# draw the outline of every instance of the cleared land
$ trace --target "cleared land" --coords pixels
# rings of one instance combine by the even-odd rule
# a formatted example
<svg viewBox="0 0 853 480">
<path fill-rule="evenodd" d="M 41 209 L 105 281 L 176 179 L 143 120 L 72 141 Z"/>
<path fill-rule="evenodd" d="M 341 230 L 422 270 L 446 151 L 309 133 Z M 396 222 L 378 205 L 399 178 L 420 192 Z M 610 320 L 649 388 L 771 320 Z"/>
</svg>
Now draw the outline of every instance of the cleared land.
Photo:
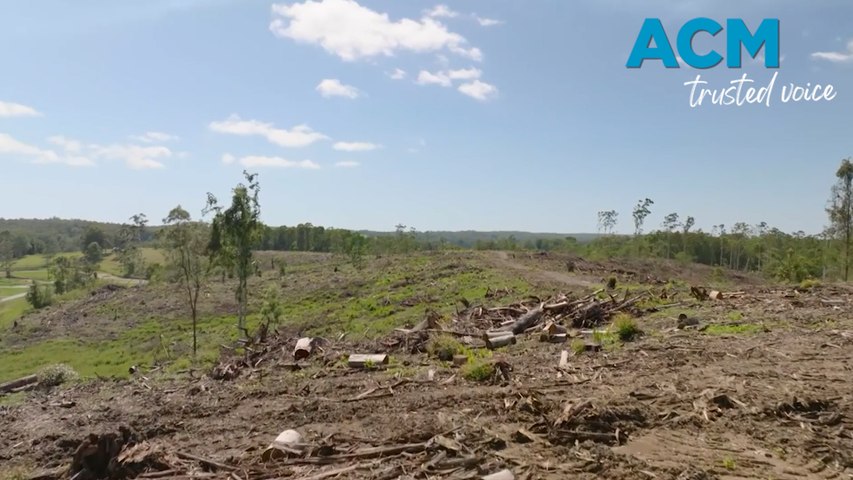
<svg viewBox="0 0 853 480">
<path fill-rule="evenodd" d="M 0 355 L 0 381 L 28 374 L 45 364 L 68 362 L 84 376 L 116 377 L 5 397 L 0 412 L 0 464 L 19 479 L 41 473 L 52 479 L 63 474 L 88 433 L 115 433 L 128 426 L 134 437 L 117 469 L 121 474 L 187 478 L 192 475 L 213 478 L 475 478 L 504 469 L 528 479 L 595 478 L 637 479 L 849 478 L 853 470 L 853 391 L 850 386 L 853 345 L 853 290 L 842 286 L 781 286 L 701 268 L 657 263 L 590 262 L 558 256 L 492 252 L 458 252 L 370 258 L 361 272 L 332 255 L 260 254 L 263 276 L 252 279 L 253 311 L 258 313 L 265 290 L 275 288 L 285 309 L 277 332 L 245 351 L 230 351 L 234 339 L 232 281 L 212 282 L 204 293 L 201 330 L 202 364 L 191 373 L 188 356 L 191 335 L 185 309 L 173 286 L 102 287 L 47 311 L 24 316 L 16 330 L 6 323 Z M 567 325 L 570 339 L 563 343 L 540 342 L 538 331 L 517 336 L 517 343 L 491 353 L 479 348 L 480 338 L 466 339 L 464 333 L 478 333 L 539 304 L 568 301 L 596 298 L 603 304 L 641 298 L 626 308 L 643 334 L 621 342 L 609 318 L 589 317 L 600 324 L 593 332 L 573 326 L 571 317 L 548 318 Z M 264 463 L 262 450 L 283 430 L 298 429 L 307 445 Z M 460 367 L 424 352 L 438 337 L 469 357 L 469 365 Z M 297 337 L 311 334 L 328 340 L 296 368 L 291 355 Z M 387 353 L 390 362 L 367 371 L 347 367 L 346 356 L 352 353 Z M 437 333 L 402 334 L 394 329 L 415 326 L 432 310 L 440 329 L 456 332 L 454 342 Z M 691 284 L 736 293 L 720 300 L 697 300 L 688 293 Z M 237 378 L 217 381 L 206 375 L 217 366 L 237 366 Z M 684 312 L 699 323 L 695 328 L 677 329 L 677 315 Z M 287 262 L 283 278 L 271 262 L 273 256 Z M 603 288 L 610 276 L 616 278 L 616 289 L 587 296 Z M 128 379 L 128 366 L 141 365 L 141 373 Z M 250 321 L 253 330 L 260 320 L 255 312 Z"/>
</svg>

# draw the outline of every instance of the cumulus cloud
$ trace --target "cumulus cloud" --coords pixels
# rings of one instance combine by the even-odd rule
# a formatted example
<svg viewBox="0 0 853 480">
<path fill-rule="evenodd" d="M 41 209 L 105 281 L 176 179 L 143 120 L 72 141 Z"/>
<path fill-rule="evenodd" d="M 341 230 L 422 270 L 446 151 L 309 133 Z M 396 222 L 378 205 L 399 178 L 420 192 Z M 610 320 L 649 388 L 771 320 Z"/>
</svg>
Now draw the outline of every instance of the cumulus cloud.
<svg viewBox="0 0 853 480">
<path fill-rule="evenodd" d="M 340 161 L 335 163 L 336 168 L 337 167 L 346 168 L 352 168 L 357 167 L 361 164 L 360 163 L 356 161 Z"/>
<path fill-rule="evenodd" d="M 284 168 L 307 169 L 317 169 L 321 168 L 318 164 L 310 160 L 294 161 L 275 156 L 244 156 L 237 161 L 245 167 L 265 167 Z"/>
<path fill-rule="evenodd" d="M 333 149 L 340 151 L 352 152 L 369 151 L 375 150 L 381 147 L 380 145 L 372 143 L 366 142 L 338 142 L 333 145 Z"/>
<path fill-rule="evenodd" d="M 437 18 L 443 17 L 450 18 L 454 18 L 458 16 L 458 12 L 451 10 L 448 6 L 443 4 L 439 4 L 431 9 L 424 11 L 424 15 L 428 17 Z"/>
<path fill-rule="evenodd" d="M 135 135 L 130 137 L 131 139 L 142 142 L 147 143 L 159 143 L 171 141 L 175 141 L 179 139 L 177 136 L 161 132 L 150 131 L 140 135 Z"/>
<path fill-rule="evenodd" d="M 0 101 L 0 117 L 28 117 L 41 116 L 41 113 L 31 107 L 16 103 Z"/>
<path fill-rule="evenodd" d="M 811 54 L 811 57 L 816 59 L 825 60 L 834 63 L 849 63 L 853 62 L 853 40 L 851 40 L 847 43 L 845 51 L 837 52 L 815 52 Z"/>
<path fill-rule="evenodd" d="M 399 68 L 395 68 L 395 70 L 389 74 L 388 74 L 391 79 L 396 80 L 401 80 L 405 78 L 407 74 L 406 71 Z"/>
<path fill-rule="evenodd" d="M 297 125 L 289 130 L 277 128 L 270 123 L 261 122 L 256 120 L 244 120 L 236 115 L 232 115 L 225 120 L 210 122 L 209 127 L 213 132 L 243 136 L 261 136 L 265 138 L 271 143 L 284 147 L 298 148 L 307 146 L 319 141 L 329 138 L 325 135 L 315 131 L 306 125 Z"/>
<path fill-rule="evenodd" d="M 360 96 L 359 90 L 353 86 L 343 84 L 337 79 L 324 79 L 317 85 L 316 90 L 324 97 L 328 98 L 338 96 L 354 99 Z"/>
<path fill-rule="evenodd" d="M 230 153 L 226 153 L 222 155 L 221 159 L 222 163 L 228 165 L 232 164 L 236 162 L 236 157 Z"/>
<path fill-rule="evenodd" d="M 460 92 L 477 100 L 484 101 L 491 99 L 498 93 L 498 89 L 492 85 L 479 80 L 475 80 L 472 82 L 462 84 L 457 88 Z"/>
<path fill-rule="evenodd" d="M 450 31 L 446 26 L 435 19 L 427 16 L 420 19 L 403 18 L 393 21 L 388 14 L 378 12 L 363 6 L 354 0 L 307 0 L 301 3 L 285 4 L 274 4 L 272 8 L 273 19 L 269 27 L 274 36 L 291 39 L 300 43 L 318 45 L 331 54 L 336 55 L 345 61 L 352 61 L 379 56 L 392 56 L 400 52 L 428 53 L 445 50 L 475 60 L 482 59 L 482 53 L 479 49 L 469 46 L 467 40 L 460 34 Z"/>
</svg>

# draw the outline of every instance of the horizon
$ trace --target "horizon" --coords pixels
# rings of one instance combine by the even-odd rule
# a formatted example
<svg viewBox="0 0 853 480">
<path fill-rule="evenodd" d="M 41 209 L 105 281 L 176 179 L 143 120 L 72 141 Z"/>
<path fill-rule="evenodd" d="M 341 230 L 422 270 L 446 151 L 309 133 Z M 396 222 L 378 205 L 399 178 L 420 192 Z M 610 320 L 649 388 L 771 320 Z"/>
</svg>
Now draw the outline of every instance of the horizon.
<svg viewBox="0 0 853 480">
<path fill-rule="evenodd" d="M 657 230 L 666 214 L 695 217 L 695 231 L 742 221 L 816 236 L 829 221 L 825 209 L 840 161 L 853 153 L 846 141 L 846 113 L 853 105 L 847 88 L 853 76 L 853 5 L 837 0 L 822 3 L 820 8 L 787 0 L 722 6 L 708 0 L 671 4 L 662 0 L 627 5 L 616 0 L 565 3 L 492 1 L 446 2 L 200 0 L 94 1 L 82 5 L 48 0 L 4 6 L 10 27 L 0 33 L 8 74 L 0 79 L 0 156 L 7 181 L 0 193 L 4 217 L 97 219 L 118 224 L 139 211 L 158 221 L 179 203 L 198 219 L 207 191 L 224 200 L 245 169 L 260 175 L 262 218 L 269 225 L 315 224 L 351 230 L 391 231 L 398 222 L 427 231 L 597 232 L 597 211 L 616 209 L 620 216 L 614 233 L 632 234 L 631 208 L 643 197 L 655 200 L 643 231 Z M 659 16 L 671 38 L 684 21 L 701 15 L 718 20 L 741 16 L 752 29 L 762 17 L 781 19 L 781 66 L 774 70 L 745 54 L 741 70 L 667 69 L 654 60 L 639 70 L 624 66 L 645 18 Z M 746 73 L 759 88 L 776 72 L 780 83 L 834 84 L 838 96 L 831 102 L 733 107 L 689 106 L 686 83 L 700 74 L 712 89 Z M 721 38 L 696 40 L 703 49 L 722 46 Z M 339 18 L 347 19 L 346 29 L 333 27 Z"/>
</svg>

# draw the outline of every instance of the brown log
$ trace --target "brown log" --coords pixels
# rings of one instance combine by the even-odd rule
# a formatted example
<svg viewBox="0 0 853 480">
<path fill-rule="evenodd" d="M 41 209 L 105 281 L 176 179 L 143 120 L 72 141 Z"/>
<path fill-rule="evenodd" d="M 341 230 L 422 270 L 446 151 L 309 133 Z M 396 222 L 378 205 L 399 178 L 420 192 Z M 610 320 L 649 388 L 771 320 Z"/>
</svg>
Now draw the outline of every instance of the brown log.
<svg viewBox="0 0 853 480">
<path fill-rule="evenodd" d="M 486 347 L 493 350 L 494 349 L 510 345 L 516 343 L 515 335 L 511 332 L 499 332 L 503 335 L 491 335 L 487 332 L 487 334 L 483 336 L 486 343 Z"/>
<path fill-rule="evenodd" d="M 38 379 L 37 375 L 29 375 L 0 385 L 0 392 L 5 393 L 10 392 L 20 387 L 26 386 L 37 383 Z"/>
<path fill-rule="evenodd" d="M 531 310 L 517 319 L 513 324 L 504 329 L 512 332 L 512 333 L 517 335 L 538 323 L 542 319 L 544 311 L 543 307 L 540 304 L 540 306 Z"/>
</svg>

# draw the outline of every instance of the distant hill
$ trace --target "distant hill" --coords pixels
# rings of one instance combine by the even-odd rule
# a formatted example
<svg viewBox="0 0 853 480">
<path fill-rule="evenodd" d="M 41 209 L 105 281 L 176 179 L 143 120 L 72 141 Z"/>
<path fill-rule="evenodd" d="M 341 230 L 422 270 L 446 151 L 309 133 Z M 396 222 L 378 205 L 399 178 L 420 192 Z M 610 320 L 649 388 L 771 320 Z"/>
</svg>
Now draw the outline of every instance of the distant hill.
<svg viewBox="0 0 853 480">
<path fill-rule="evenodd" d="M 0 219 L 0 232 L 9 231 L 14 235 L 22 237 L 30 246 L 27 253 L 52 253 L 79 249 L 82 237 L 89 228 L 97 228 L 104 232 L 109 240 L 117 236 L 121 228 L 121 224 L 77 219 L 63 219 L 54 217 L 47 219 Z M 583 233 L 563 233 L 511 231 L 432 231 L 416 232 L 415 238 L 418 243 L 429 243 L 434 245 L 444 243 L 464 248 L 487 247 L 498 245 L 506 245 L 508 241 L 517 245 L 532 248 L 539 248 L 543 242 L 561 242 L 568 238 L 573 238 L 579 243 L 587 243 L 597 238 L 599 234 Z M 387 237 L 396 234 L 392 231 L 380 231 L 362 230 L 358 232 L 369 237 Z M 149 226 L 145 239 L 149 239 L 159 226 Z"/>
</svg>

